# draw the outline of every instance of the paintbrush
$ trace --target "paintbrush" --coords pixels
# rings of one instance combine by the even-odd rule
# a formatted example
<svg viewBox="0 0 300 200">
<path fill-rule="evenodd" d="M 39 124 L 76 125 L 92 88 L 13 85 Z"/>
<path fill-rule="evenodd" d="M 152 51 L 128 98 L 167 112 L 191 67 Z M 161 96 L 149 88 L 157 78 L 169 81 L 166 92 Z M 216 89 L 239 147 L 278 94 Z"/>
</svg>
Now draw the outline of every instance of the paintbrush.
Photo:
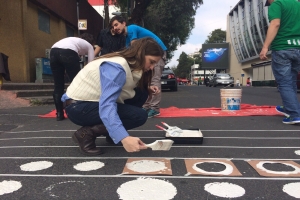
<svg viewBox="0 0 300 200">
<path fill-rule="evenodd" d="M 183 129 L 178 128 L 180 127 L 174 126 L 170 126 L 166 123 L 165 122 L 161 122 L 164 126 L 168 127 L 168 130 L 180 133 L 184 132 L 181 130 Z"/>
<path fill-rule="evenodd" d="M 181 132 L 176 131 L 178 130 L 171 130 L 163 128 L 162 126 L 156 125 L 156 127 L 167 132 L 167 134 L 173 137 L 180 136 L 180 134 L 182 131 L 181 129 Z"/>
<path fill-rule="evenodd" d="M 148 144 L 146 144 L 147 147 L 152 149 L 154 151 L 169 151 L 173 143 L 173 140 L 169 140 L 168 139 L 164 140 L 156 140 L 155 142 Z"/>
</svg>

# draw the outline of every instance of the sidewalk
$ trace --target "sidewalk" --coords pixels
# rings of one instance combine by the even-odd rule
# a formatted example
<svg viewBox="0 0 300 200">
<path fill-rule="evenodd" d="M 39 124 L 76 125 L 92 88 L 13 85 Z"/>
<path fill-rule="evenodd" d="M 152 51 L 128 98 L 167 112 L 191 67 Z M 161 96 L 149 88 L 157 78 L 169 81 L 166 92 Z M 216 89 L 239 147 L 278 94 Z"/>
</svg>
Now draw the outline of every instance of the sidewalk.
<svg viewBox="0 0 300 200">
<path fill-rule="evenodd" d="M 0 90 L 0 109 L 7 109 L 23 107 L 29 107 L 30 105 L 30 101 L 28 100 L 23 99 L 19 98 L 16 98 L 16 94 L 13 93 L 13 92 L 2 90 Z"/>
</svg>

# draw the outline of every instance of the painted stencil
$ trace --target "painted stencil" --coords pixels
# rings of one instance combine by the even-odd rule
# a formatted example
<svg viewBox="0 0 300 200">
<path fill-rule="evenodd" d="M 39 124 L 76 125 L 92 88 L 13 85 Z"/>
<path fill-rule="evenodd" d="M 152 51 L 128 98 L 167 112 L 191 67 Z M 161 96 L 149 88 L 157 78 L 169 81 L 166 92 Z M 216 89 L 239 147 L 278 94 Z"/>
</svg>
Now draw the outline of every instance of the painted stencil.
<svg viewBox="0 0 300 200">
<path fill-rule="evenodd" d="M 185 163 L 188 174 L 186 175 L 197 175 L 216 176 L 242 176 L 242 175 L 232 162 L 229 160 L 217 160 L 219 159 L 214 160 L 210 160 L 192 159 L 185 159 Z M 219 168 L 222 170 L 216 170 L 212 169 L 208 170 L 203 169 L 203 166 L 206 165 L 213 165 L 219 165 Z"/>
<path fill-rule="evenodd" d="M 273 177 L 300 177 L 300 165 L 292 161 L 278 161 L 258 160 L 247 160 L 248 163 L 257 171 L 260 176 Z"/>
<path fill-rule="evenodd" d="M 142 174 L 146 175 L 149 174 L 154 175 L 152 174 L 159 175 L 172 175 L 172 173 L 171 164 L 169 159 L 164 159 L 146 158 L 129 158 L 123 170 L 122 174 Z"/>
</svg>

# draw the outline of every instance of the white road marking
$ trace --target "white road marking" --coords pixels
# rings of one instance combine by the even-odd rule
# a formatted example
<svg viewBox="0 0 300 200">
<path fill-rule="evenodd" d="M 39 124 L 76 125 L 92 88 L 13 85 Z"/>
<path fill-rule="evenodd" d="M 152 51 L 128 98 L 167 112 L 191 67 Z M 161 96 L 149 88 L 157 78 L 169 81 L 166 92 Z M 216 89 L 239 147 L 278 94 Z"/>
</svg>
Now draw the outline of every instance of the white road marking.
<svg viewBox="0 0 300 200">
<path fill-rule="evenodd" d="M 300 132 L 300 130 L 201 130 L 201 132 L 284 132 Z M 60 132 L 59 134 L 61 134 L 61 132 L 75 132 L 77 130 L 55 130 L 51 129 L 53 130 L 45 130 L 27 131 L 10 131 L 12 132 L 6 131 L 0 131 L 0 132 L 5 133 L 30 133 L 47 132 L 56 132 L 56 133 Z M 163 132 L 165 131 L 154 129 L 150 130 L 128 130 L 128 132 Z"/>
<path fill-rule="evenodd" d="M 300 181 L 300 178 L 276 177 L 278 178 L 272 177 L 233 177 L 215 176 L 217 177 L 211 176 L 182 176 L 173 176 L 153 175 L 147 175 L 147 177 L 159 178 L 172 179 L 215 179 L 242 180 L 255 180 L 284 181 Z M 54 178 L 58 177 L 77 178 L 134 178 L 141 177 L 141 175 L 129 175 L 121 176 L 120 174 L 112 175 L 91 175 L 71 174 L 0 174 L 0 177 L 45 177 Z"/>
<path fill-rule="evenodd" d="M 295 198 L 300 198 L 300 182 L 295 182 L 297 183 L 289 183 L 284 185 L 283 188 L 283 192 L 284 192 L 291 196 Z"/>
<path fill-rule="evenodd" d="M 3 180 L 5 181 L 0 182 L 0 195 L 11 193 L 20 189 L 22 186 L 21 182 L 17 181 L 9 180 L 10 181 Z"/>
<path fill-rule="evenodd" d="M 38 171 L 43 170 L 49 168 L 53 166 L 53 163 L 48 161 L 35 161 L 37 162 L 32 162 L 25 164 L 21 165 L 20 167 L 22 171 Z"/>
<path fill-rule="evenodd" d="M 245 189 L 238 185 L 226 182 L 213 182 L 215 183 L 210 183 L 205 185 L 204 187 L 205 191 L 209 192 L 211 194 L 219 197 L 228 198 L 235 198 L 243 196 L 245 193 Z"/>
<path fill-rule="evenodd" d="M 74 164 L 74 169 L 78 170 L 79 171 L 90 171 L 99 169 L 105 166 L 106 165 L 102 162 L 96 161 L 87 161 L 89 162 L 85 162 L 79 163 L 75 165 Z"/>
<path fill-rule="evenodd" d="M 158 179 L 148 178 L 147 178 L 142 177 L 135 180 L 129 181 L 121 185 L 117 190 L 120 199 L 125 200 L 151 199 L 152 200 L 169 200 L 174 198 L 177 193 L 177 190 L 175 186 L 167 181 Z"/>
<path fill-rule="evenodd" d="M 235 139 L 252 140 L 300 140 L 300 137 L 205 137 L 205 139 Z M 0 139 L 0 141 L 15 140 L 26 140 L 43 139 L 71 139 L 70 135 L 69 137 L 35 137 L 17 138 L 6 138 Z M 164 137 L 157 137 L 153 136 L 155 137 L 140 137 L 138 138 L 145 139 L 150 139 L 154 138 L 157 139 L 166 138 Z M 104 137 L 96 137 L 99 138 L 106 138 Z"/>
<path fill-rule="evenodd" d="M 87 160 L 106 159 L 110 160 L 111 159 L 125 159 L 132 158 L 145 159 L 154 158 L 152 157 L 101 157 L 97 158 L 93 157 L 0 157 L 0 159 L 4 159 L 2 160 L 9 159 L 51 159 L 61 159 L 66 160 L 64 159 Z M 192 157 L 194 158 L 184 157 L 168 157 L 164 156 L 166 157 L 154 157 L 157 159 L 172 159 L 176 160 L 191 159 L 213 160 L 218 160 L 222 159 L 231 160 L 238 160 L 242 161 L 247 160 L 269 160 L 271 159 L 269 158 L 198 158 Z M 277 161 L 276 160 L 282 161 L 283 160 L 288 161 L 286 160 L 296 161 L 300 161 L 300 159 L 282 158 L 278 159 L 274 159 L 272 158 L 271 160 Z"/>
<path fill-rule="evenodd" d="M 135 161 L 128 163 L 126 163 L 126 167 L 132 171 L 138 172 L 141 173 L 147 173 L 152 172 L 165 171 L 167 168 L 164 162 L 160 161 L 150 160 L 144 160 L 140 159 L 142 160 Z"/>
</svg>

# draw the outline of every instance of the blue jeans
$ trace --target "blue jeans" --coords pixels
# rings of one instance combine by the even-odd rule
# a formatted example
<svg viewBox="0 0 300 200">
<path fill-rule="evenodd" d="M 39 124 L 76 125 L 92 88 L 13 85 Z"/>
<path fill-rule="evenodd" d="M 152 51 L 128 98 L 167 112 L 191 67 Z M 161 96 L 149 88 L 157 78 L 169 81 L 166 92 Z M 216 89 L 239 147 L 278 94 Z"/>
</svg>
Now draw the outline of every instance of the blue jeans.
<svg viewBox="0 0 300 200">
<path fill-rule="evenodd" d="M 274 76 L 278 85 L 279 90 L 283 103 L 286 113 L 290 115 L 291 118 L 300 117 L 300 104 L 297 97 L 297 76 L 300 69 L 300 49 L 290 49 L 286 50 L 272 51 L 272 68 Z"/>
<path fill-rule="evenodd" d="M 135 89 L 136 95 L 131 99 L 125 100 L 123 104 L 117 102 L 117 112 L 123 125 L 126 130 L 129 130 L 138 127 L 142 125 L 147 121 L 148 117 L 147 112 L 141 108 L 143 104 L 144 104 L 148 97 L 148 91 L 142 91 L 139 89 Z M 103 123 L 99 115 L 99 102 L 79 101 L 71 104 L 64 108 L 67 114 L 69 119 L 74 123 L 81 126 L 91 126 L 98 125 Z"/>
</svg>

